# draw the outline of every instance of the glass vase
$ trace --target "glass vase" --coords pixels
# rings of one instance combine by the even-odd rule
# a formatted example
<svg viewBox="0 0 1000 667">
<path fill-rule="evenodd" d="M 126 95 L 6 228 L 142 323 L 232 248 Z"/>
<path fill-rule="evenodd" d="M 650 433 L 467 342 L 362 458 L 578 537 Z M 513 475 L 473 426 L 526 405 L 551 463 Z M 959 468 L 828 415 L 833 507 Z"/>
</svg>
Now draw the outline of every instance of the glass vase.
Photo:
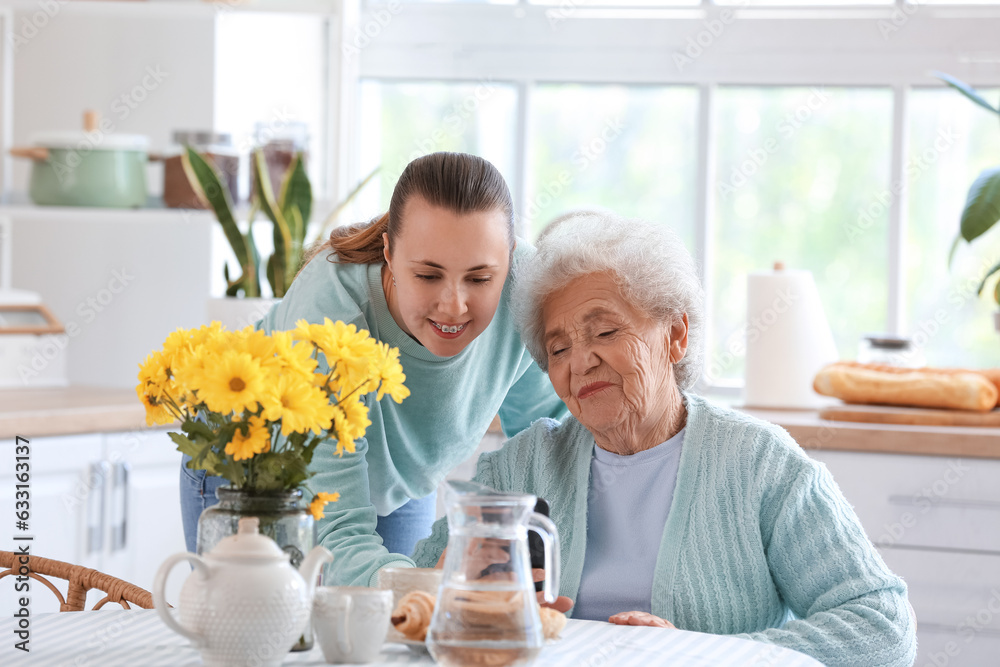
<svg viewBox="0 0 1000 667">
<path fill-rule="evenodd" d="M 314 519 L 304 504 L 301 490 L 260 493 L 236 489 L 232 487 L 219 487 L 216 492 L 219 503 L 204 510 L 200 516 L 197 529 L 197 551 L 199 555 L 209 553 L 224 538 L 237 533 L 239 519 L 243 517 L 258 517 L 260 533 L 273 539 L 282 550 L 289 554 L 291 565 L 297 569 L 305 556 L 316 543 Z M 309 651 L 313 645 L 311 621 L 292 651 Z"/>
</svg>

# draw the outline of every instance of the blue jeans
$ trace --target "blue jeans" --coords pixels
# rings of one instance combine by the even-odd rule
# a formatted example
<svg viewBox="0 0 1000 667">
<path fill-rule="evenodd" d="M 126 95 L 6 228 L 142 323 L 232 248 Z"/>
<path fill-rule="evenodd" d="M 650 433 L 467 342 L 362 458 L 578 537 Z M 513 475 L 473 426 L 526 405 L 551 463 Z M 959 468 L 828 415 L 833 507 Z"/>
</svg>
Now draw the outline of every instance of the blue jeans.
<svg viewBox="0 0 1000 667">
<path fill-rule="evenodd" d="M 408 556 L 413 553 L 416 543 L 430 534 L 436 513 L 436 491 L 423 498 L 411 500 L 387 516 L 379 516 L 377 520 L 376 533 L 382 538 L 384 546 L 391 552 Z M 185 539 L 188 551 L 194 553 L 196 549 L 198 520 L 203 510 L 217 503 L 216 489 L 229 483 L 224 478 L 205 475 L 205 470 L 190 470 L 185 465 L 191 458 L 184 454 L 180 472 L 180 500 Z"/>
</svg>

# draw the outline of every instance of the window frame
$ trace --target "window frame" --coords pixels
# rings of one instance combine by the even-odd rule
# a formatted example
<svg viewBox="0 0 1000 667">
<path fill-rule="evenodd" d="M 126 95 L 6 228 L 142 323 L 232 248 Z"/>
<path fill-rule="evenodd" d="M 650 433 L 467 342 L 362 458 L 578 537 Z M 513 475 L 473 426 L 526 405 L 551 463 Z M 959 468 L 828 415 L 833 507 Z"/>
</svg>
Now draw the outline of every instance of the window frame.
<svg viewBox="0 0 1000 667">
<path fill-rule="evenodd" d="M 1000 54 L 992 27 L 1000 16 L 1000 5 L 930 5 L 894 0 L 893 4 L 813 7 L 722 6 L 703 0 L 696 6 L 653 8 L 581 8 L 572 0 L 562 0 L 556 5 L 534 5 L 522 0 L 516 4 L 402 3 L 398 0 L 365 0 L 353 31 L 346 34 L 347 43 L 363 35 L 356 74 L 366 80 L 494 81 L 517 86 L 516 173 L 511 190 L 519 206 L 526 206 L 527 143 L 532 91 L 540 83 L 695 85 L 699 95 L 694 253 L 705 289 L 706 331 L 711 331 L 714 253 L 715 146 L 716 92 L 720 86 L 819 86 L 880 87 L 893 91 L 890 183 L 904 184 L 889 209 L 889 260 L 886 268 L 888 333 L 899 334 L 905 323 L 906 182 L 908 130 L 907 103 L 912 88 L 944 87 L 928 74 L 932 70 L 944 71 L 980 88 L 1000 86 Z M 743 382 L 702 381 L 711 391 L 736 395 Z"/>
</svg>

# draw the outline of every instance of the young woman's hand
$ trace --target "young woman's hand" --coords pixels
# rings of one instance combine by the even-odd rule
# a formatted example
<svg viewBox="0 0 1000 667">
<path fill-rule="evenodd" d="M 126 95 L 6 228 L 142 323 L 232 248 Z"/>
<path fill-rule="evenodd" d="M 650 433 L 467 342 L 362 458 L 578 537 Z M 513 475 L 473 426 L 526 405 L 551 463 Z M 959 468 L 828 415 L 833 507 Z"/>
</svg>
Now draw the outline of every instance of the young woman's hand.
<svg viewBox="0 0 1000 667">
<path fill-rule="evenodd" d="M 558 596 L 553 603 L 544 602 L 543 592 L 536 592 L 538 602 L 541 607 L 548 607 L 556 610 L 560 612 L 565 613 L 574 606 L 574 601 L 566 596 Z M 534 581 L 537 582 L 543 581 L 545 577 L 545 570 L 540 568 L 534 568 L 532 571 Z"/>
<path fill-rule="evenodd" d="M 665 628 L 676 628 L 673 624 L 661 618 L 646 612 L 634 611 L 629 612 L 624 612 L 614 615 L 609 618 L 609 622 L 613 624 L 639 626 L 645 626 Z"/>
</svg>

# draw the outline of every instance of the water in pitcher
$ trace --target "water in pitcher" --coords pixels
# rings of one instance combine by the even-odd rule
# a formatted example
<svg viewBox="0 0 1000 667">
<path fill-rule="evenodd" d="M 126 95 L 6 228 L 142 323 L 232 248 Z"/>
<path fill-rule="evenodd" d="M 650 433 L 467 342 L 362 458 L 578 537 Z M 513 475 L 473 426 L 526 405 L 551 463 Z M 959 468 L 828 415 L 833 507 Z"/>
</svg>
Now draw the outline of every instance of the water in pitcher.
<svg viewBox="0 0 1000 667">
<path fill-rule="evenodd" d="M 527 543 L 527 528 L 534 529 L 545 543 L 545 569 L 547 573 L 543 594 L 548 601 L 554 600 L 558 587 L 558 540 L 555 527 L 548 518 L 534 512 L 535 496 L 506 494 L 472 483 L 450 482 L 447 496 L 449 535 L 442 584 L 428 633 L 428 648 L 436 661 L 445 667 L 521 667 L 533 663 L 544 643 Z"/>
<path fill-rule="evenodd" d="M 479 581 L 472 585 L 452 584 L 443 588 L 439 597 L 441 616 L 431 649 L 432 655 L 439 664 L 445 667 L 519 667 L 531 664 L 541 649 L 538 614 L 533 592 L 529 596 L 520 584 L 509 581 Z"/>
</svg>

